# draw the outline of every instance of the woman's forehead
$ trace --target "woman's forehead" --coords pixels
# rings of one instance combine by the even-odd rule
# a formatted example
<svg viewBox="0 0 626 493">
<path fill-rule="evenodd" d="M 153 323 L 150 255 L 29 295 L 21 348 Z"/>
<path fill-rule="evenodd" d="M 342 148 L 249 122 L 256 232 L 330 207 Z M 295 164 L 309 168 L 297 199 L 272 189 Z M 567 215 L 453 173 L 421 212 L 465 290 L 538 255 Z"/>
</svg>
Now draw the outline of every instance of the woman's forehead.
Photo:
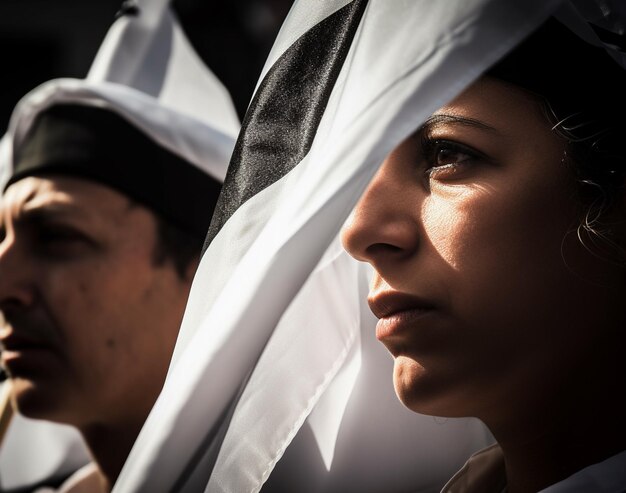
<svg viewBox="0 0 626 493">
<path fill-rule="evenodd" d="M 514 136 L 518 130 L 523 131 L 533 127 L 544 133 L 550 133 L 551 126 L 544 113 L 539 100 L 526 91 L 515 86 L 489 77 L 482 77 L 466 89 L 453 100 L 440 108 L 427 120 L 422 129 L 428 132 L 474 129 L 493 137 Z"/>
<path fill-rule="evenodd" d="M 488 76 L 482 76 L 464 90 L 457 97 L 434 112 L 434 115 L 444 115 L 467 116 L 471 114 L 479 114 L 485 118 L 492 117 L 501 117 L 508 110 L 517 110 L 522 112 L 537 111 L 540 107 L 539 100 L 524 89 Z"/>
</svg>

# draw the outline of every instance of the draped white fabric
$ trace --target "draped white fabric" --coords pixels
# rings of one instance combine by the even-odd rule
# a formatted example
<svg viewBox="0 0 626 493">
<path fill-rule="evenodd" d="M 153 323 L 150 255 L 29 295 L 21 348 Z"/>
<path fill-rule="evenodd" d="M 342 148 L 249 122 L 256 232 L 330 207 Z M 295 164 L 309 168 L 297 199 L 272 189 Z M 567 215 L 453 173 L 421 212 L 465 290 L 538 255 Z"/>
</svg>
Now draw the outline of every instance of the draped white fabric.
<svg viewBox="0 0 626 493">
<path fill-rule="evenodd" d="M 208 479 L 206 491 L 258 491 L 307 418 L 324 464 L 333 469 L 339 428 L 357 417 L 344 413 L 360 373 L 373 370 L 364 362 L 360 338 L 373 337 L 361 310 L 363 278 L 358 267 L 341 252 L 336 240 L 340 227 L 385 155 L 441 105 L 451 99 L 556 9 L 560 1 L 459 0 L 446 2 L 370 0 L 321 122 L 311 151 L 291 172 L 243 204 L 224 225 L 204 255 L 194 282 L 167 382 L 134 447 L 115 487 L 114 492 L 202 491 L 202 480 Z M 303 0 L 295 3 L 268 59 L 267 69 L 296 38 L 324 16 L 348 3 Z M 397 450 L 420 457 L 419 447 L 433 448 L 435 456 L 462 434 L 466 422 L 452 422 L 461 426 L 432 446 L 433 429 L 421 436 L 419 427 L 406 429 Z M 487 438 L 480 428 L 467 429 L 461 448 L 479 447 Z M 376 389 L 351 408 L 366 413 L 373 402 L 390 397 Z M 380 436 L 395 425 L 393 416 L 370 425 L 380 428 Z M 431 464 L 417 460 L 411 466 L 426 475 Z M 413 491 L 427 491 L 427 483 L 413 485 Z M 352 484 L 347 469 L 344 486 Z M 230 404 L 240 395 L 235 408 Z"/>
</svg>

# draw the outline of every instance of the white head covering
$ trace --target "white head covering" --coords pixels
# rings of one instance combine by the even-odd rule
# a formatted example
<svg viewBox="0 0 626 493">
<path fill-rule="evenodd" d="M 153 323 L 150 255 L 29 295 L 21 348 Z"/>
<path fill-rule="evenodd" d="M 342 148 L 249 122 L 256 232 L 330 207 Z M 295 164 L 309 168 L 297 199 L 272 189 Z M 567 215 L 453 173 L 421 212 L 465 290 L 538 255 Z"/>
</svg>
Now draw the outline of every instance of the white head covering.
<svg viewBox="0 0 626 493">
<path fill-rule="evenodd" d="M 13 163 L 13 150 L 18 148 L 39 112 L 56 103 L 71 103 L 105 108 L 120 115 L 136 126 L 156 142 L 218 180 L 223 180 L 240 125 L 234 106 L 226 89 L 210 70 L 204 65 L 188 41 L 166 2 L 154 0 L 137 2 L 140 16 L 123 16 L 113 24 L 100 49 L 86 79 L 55 79 L 42 84 L 24 96 L 15 107 L 6 133 L 0 142 L 0 190 L 10 176 Z M 65 426 L 25 419 L 19 416 L 13 420 L 0 451 L 0 489 L 33 484 L 55 475 L 62 475 L 84 464 L 89 457 L 77 431 Z"/>
<path fill-rule="evenodd" d="M 563 4 L 561 13 L 580 25 L 587 25 L 582 6 L 601 5 L 619 11 L 617 2 L 545 0 L 468 0 L 392 2 L 385 0 L 337 0 L 331 1 L 297 0 L 271 51 L 244 124 L 239 155 L 253 148 L 265 159 L 260 175 L 254 174 L 254 162 L 232 160 L 233 186 L 227 191 L 222 222 L 214 220 L 213 234 L 195 279 L 167 382 L 115 486 L 113 492 L 194 491 L 258 492 L 282 457 L 285 461 L 303 433 L 311 436 L 308 460 L 321 458 L 322 467 L 309 476 L 297 468 L 302 462 L 289 462 L 302 481 L 296 491 L 433 491 L 461 454 L 488 441 L 483 427 L 470 420 L 448 420 L 443 424 L 414 417 L 416 426 L 410 427 L 391 402 L 393 395 L 375 384 L 367 389 L 361 377 L 387 371 L 365 348 L 373 333 L 371 317 L 362 310 L 367 269 L 359 267 L 342 252 L 336 237 L 340 227 L 385 156 L 438 108 L 453 98 Z M 288 93 L 320 74 L 315 60 L 338 54 L 325 49 L 326 32 L 343 32 L 349 48 L 338 66 L 324 66 L 336 76 L 319 119 L 308 113 L 313 137 L 310 147 L 296 149 L 297 161 L 276 171 L 271 154 L 262 152 L 265 117 L 274 118 L 268 107 L 284 111 L 283 127 L 274 128 L 274 137 L 289 136 L 300 106 L 290 102 Z M 396 436 L 395 449 L 378 463 L 368 462 L 358 440 L 370 427 L 379 430 L 366 445 L 373 450 L 387 446 L 381 438 Z M 313 54 L 309 73 L 298 64 L 301 53 Z M 360 469 L 344 462 L 350 454 L 365 456 Z M 362 415 L 373 411 L 382 419 L 368 423 Z M 245 186 L 264 182 L 252 195 Z M 405 455 L 412 459 L 394 468 Z M 312 104 L 301 94 L 300 105 Z M 359 474 L 372 481 L 362 483 Z M 390 470 L 399 480 L 386 476 Z M 356 18 L 356 31 L 349 30 Z"/>
</svg>

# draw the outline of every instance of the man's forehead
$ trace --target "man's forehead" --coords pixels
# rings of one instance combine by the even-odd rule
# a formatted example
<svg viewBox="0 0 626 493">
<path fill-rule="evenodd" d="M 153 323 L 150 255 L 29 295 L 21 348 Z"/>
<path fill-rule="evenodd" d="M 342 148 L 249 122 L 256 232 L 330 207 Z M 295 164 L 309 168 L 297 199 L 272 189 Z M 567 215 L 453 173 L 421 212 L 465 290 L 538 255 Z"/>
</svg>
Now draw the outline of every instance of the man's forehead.
<svg viewBox="0 0 626 493">
<path fill-rule="evenodd" d="M 70 177 L 60 176 L 56 177 L 27 177 L 20 180 L 8 187 L 0 203 L 0 207 L 3 212 L 15 217 L 35 211 L 45 211 L 52 214 L 65 215 L 89 219 L 94 219 L 99 215 L 115 213 L 127 208 L 129 201 L 126 197 L 105 186 L 85 179 Z"/>
</svg>

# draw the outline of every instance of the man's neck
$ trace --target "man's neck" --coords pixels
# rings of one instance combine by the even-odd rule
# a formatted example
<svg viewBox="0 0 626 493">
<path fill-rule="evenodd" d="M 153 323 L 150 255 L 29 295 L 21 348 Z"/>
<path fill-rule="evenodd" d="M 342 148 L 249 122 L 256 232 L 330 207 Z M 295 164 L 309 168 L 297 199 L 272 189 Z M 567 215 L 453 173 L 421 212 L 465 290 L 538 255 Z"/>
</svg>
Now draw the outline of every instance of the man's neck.
<svg viewBox="0 0 626 493">
<path fill-rule="evenodd" d="M 129 424 L 124 426 L 116 425 L 109 426 L 102 424 L 96 424 L 84 427 L 80 430 L 100 470 L 103 477 L 103 490 L 107 492 L 111 490 L 121 470 L 141 428 L 141 424 Z"/>
</svg>

